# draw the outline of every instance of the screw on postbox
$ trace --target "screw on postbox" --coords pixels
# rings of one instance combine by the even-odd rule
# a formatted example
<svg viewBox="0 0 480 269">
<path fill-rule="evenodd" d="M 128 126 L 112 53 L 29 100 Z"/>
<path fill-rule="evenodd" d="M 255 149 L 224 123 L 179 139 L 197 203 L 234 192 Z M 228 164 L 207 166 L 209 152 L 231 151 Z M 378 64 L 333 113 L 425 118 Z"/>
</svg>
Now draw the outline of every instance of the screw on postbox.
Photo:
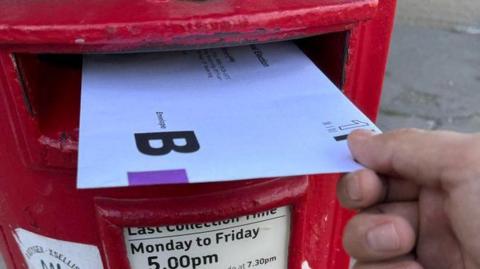
<svg viewBox="0 0 480 269">
<path fill-rule="evenodd" d="M 335 197 L 335 185 L 339 175 L 306 176 L 190 185 L 186 184 L 81 190 L 75 187 L 77 159 L 82 55 L 93 53 L 119 53 L 145 51 L 165 51 L 229 46 L 293 40 L 332 81 L 371 118 L 375 118 L 383 80 L 396 0 L 379 0 L 279 1 L 256 3 L 237 0 L 215 1 L 112 1 L 40 2 L 7 0 L 0 2 L 0 189 L 0 246 L 7 268 L 61 269 L 66 268 L 92 269 L 185 268 L 212 268 L 231 260 L 227 268 L 348 268 L 349 259 L 341 248 L 341 229 L 352 214 L 340 208 Z M 273 227 L 266 242 L 257 242 L 261 222 Z M 140 135 L 138 146 L 151 155 L 163 153 L 149 149 L 148 137 Z M 200 145 L 191 142 L 189 148 L 171 146 L 171 150 L 195 150 Z M 182 254 L 166 257 L 158 254 L 166 250 L 174 250 Z M 229 243 L 242 241 L 244 245 L 239 250 Z M 209 251 L 193 252 L 194 245 Z M 217 248 L 209 248 L 218 242 Z"/>
</svg>

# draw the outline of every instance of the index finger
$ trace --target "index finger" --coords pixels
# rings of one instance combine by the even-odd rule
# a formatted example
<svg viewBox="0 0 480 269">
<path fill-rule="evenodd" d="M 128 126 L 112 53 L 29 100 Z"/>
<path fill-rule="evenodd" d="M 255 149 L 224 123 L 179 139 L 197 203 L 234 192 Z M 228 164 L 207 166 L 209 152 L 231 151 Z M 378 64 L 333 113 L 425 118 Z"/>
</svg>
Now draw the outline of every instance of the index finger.
<svg viewBox="0 0 480 269">
<path fill-rule="evenodd" d="M 442 131 L 424 131 L 413 129 L 404 129 L 397 131 L 376 135 L 364 130 L 355 131 L 349 136 L 348 143 L 353 156 L 358 162 L 379 173 L 393 175 L 412 180 L 416 183 L 425 186 L 437 187 L 446 182 L 451 182 L 463 177 L 469 177 L 473 173 L 477 174 L 480 163 L 480 140 L 478 135 L 471 135 Z"/>
</svg>

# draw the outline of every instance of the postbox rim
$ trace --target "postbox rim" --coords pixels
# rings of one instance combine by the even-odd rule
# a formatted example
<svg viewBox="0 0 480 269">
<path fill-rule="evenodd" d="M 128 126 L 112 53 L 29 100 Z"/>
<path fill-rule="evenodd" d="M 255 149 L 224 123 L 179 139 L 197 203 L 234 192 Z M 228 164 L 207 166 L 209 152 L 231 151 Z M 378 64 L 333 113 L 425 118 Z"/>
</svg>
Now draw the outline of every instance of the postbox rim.
<svg viewBox="0 0 480 269">
<path fill-rule="evenodd" d="M 9 0 L 0 2 L 0 44 L 17 46 L 36 45 L 86 47 L 90 46 L 107 51 L 115 47 L 119 48 L 146 47 L 158 44 L 165 47 L 178 46 L 189 47 L 203 43 L 222 45 L 249 42 L 267 42 L 348 29 L 357 22 L 371 18 L 377 9 L 378 0 L 324 0 L 270 1 L 255 6 L 247 1 L 229 0 L 220 2 L 215 0 L 205 1 L 180 1 L 158 0 L 132 1 L 114 0 L 101 4 L 96 1 L 57 1 L 45 3 L 41 1 L 17 1 Z M 128 11 L 121 14 L 117 9 Z"/>
</svg>

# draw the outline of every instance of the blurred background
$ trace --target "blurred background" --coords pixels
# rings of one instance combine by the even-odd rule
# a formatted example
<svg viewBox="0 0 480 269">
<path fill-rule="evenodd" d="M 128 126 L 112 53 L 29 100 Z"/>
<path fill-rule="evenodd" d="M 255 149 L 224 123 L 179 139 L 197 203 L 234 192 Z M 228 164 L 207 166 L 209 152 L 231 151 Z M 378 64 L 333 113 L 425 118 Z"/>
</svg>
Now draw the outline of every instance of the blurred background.
<svg viewBox="0 0 480 269">
<path fill-rule="evenodd" d="M 381 109 L 378 121 L 379 126 L 383 131 L 404 127 L 412 127 L 428 129 L 445 129 L 468 132 L 480 132 L 480 0 L 459 0 L 455 1 L 447 0 L 398 0 L 398 5 L 395 29 L 392 40 L 389 61 L 384 85 Z"/>
<path fill-rule="evenodd" d="M 480 0 L 459 0 L 455 1 L 447 0 L 398 0 L 397 18 L 391 46 L 389 62 L 386 75 L 378 124 L 384 131 L 396 128 L 411 127 L 429 129 L 445 129 L 468 132 L 480 132 Z M 0 255 L 0 269 L 5 269 Z"/>
</svg>

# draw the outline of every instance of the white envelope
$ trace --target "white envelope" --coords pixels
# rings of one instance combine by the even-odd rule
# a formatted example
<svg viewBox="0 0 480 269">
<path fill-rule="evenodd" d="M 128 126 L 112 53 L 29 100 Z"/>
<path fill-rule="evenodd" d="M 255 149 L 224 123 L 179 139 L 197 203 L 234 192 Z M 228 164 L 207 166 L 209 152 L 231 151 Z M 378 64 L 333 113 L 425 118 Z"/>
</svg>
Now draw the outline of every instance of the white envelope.
<svg viewBox="0 0 480 269">
<path fill-rule="evenodd" d="M 139 185 L 206 182 L 312 174 L 346 172 L 359 169 L 360 165 L 353 160 L 347 146 L 346 137 L 353 129 L 364 128 L 380 132 L 370 120 L 356 108 L 326 76 L 292 42 L 226 48 L 157 53 L 114 55 L 90 55 L 84 57 L 83 68 L 78 173 L 78 188 L 94 188 Z"/>
</svg>

